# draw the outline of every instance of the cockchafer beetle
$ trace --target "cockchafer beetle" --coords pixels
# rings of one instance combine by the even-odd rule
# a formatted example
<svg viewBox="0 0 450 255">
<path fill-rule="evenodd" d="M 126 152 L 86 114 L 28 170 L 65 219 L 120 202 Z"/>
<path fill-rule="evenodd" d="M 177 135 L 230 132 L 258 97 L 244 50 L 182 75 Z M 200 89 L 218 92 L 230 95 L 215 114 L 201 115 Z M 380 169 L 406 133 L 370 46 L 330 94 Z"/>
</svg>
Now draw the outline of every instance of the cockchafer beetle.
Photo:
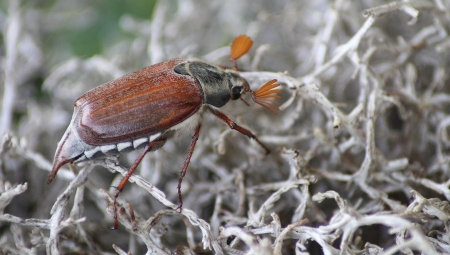
<svg viewBox="0 0 450 255">
<path fill-rule="evenodd" d="M 117 187 L 117 192 L 114 198 L 114 228 L 118 228 L 116 201 L 118 196 L 137 167 L 147 152 L 156 150 L 162 147 L 166 141 L 180 133 L 193 133 L 192 139 L 186 160 L 180 174 L 178 187 L 179 203 L 179 209 L 182 210 L 181 182 L 186 173 L 194 148 L 200 132 L 203 112 L 208 111 L 224 121 L 228 126 L 253 139 L 264 148 L 267 154 L 270 150 L 250 131 L 238 125 L 224 114 L 217 109 L 223 106 L 230 100 L 240 99 L 242 94 L 250 92 L 254 101 L 275 113 L 277 105 L 273 99 L 278 98 L 279 89 L 275 79 L 263 85 L 257 92 L 251 90 L 247 81 L 234 70 L 226 69 L 197 60 L 174 59 L 147 67 L 102 85 L 87 92 L 75 101 L 72 119 L 57 148 L 51 172 L 46 183 L 51 183 L 62 166 L 68 163 L 76 163 L 101 158 L 105 158 L 138 149 L 144 149 L 130 168 L 128 172 Z M 250 37 L 242 35 L 234 40 L 230 57 L 234 62 L 248 51 L 252 44 Z"/>
</svg>

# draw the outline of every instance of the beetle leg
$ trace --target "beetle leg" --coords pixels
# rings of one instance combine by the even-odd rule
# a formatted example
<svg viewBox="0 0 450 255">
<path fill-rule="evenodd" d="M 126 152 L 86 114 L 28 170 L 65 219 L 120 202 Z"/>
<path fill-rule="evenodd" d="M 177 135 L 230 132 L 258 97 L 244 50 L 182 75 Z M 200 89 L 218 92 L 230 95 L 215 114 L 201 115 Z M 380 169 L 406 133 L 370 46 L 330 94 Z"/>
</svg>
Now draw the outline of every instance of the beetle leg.
<svg viewBox="0 0 450 255">
<path fill-rule="evenodd" d="M 227 124 L 230 128 L 235 130 L 245 135 L 250 138 L 255 140 L 260 146 L 264 148 L 264 149 L 267 155 L 271 152 L 270 151 L 254 134 L 249 130 L 245 128 L 240 126 L 223 113 L 220 111 L 211 107 L 207 107 L 208 110 Z"/>
<path fill-rule="evenodd" d="M 183 168 L 180 173 L 179 181 L 178 186 L 179 205 L 177 209 L 178 210 L 179 209 L 181 214 L 181 212 L 183 203 L 181 191 L 181 184 L 184 177 L 187 171 L 188 165 L 189 167 L 190 160 L 194 150 L 196 143 L 199 138 L 200 131 L 201 127 L 201 124 L 199 124 L 196 129 L 194 134 L 192 137 L 191 145 L 190 145 L 187 157 L 186 158 Z"/>
<path fill-rule="evenodd" d="M 119 195 L 122 191 L 126 185 L 129 179 L 132 175 L 146 154 L 151 151 L 154 151 L 162 147 L 166 141 L 166 138 L 160 138 L 158 139 L 153 141 L 147 144 L 141 153 L 130 168 L 125 176 L 116 188 L 117 192 L 114 197 L 113 205 L 113 209 L 114 225 L 111 229 L 117 229 L 118 227 L 117 212 L 117 199 Z"/>
</svg>

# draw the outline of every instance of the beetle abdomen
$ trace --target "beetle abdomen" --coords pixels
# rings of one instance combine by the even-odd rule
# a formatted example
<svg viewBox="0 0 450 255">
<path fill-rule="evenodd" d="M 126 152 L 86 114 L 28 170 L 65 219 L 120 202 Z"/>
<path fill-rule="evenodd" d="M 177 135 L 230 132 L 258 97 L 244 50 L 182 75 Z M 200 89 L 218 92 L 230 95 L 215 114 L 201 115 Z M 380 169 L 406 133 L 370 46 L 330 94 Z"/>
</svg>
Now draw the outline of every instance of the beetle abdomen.
<svg viewBox="0 0 450 255">
<path fill-rule="evenodd" d="M 116 155 L 127 152 L 143 148 L 146 145 L 160 137 L 162 133 L 157 133 L 148 137 L 144 137 L 136 139 L 132 141 L 128 141 L 122 142 L 116 144 L 112 144 L 99 146 L 95 146 L 90 149 L 84 150 L 83 155 L 73 162 L 80 162 L 93 159 L 100 158 L 107 156 Z"/>
</svg>

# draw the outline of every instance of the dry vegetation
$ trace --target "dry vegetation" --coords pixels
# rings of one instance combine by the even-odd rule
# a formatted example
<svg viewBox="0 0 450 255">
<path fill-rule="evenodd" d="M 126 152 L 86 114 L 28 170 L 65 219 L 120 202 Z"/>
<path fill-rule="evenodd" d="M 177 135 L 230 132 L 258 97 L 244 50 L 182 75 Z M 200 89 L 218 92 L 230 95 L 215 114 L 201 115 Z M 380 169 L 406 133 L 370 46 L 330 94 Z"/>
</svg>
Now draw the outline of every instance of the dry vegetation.
<svg viewBox="0 0 450 255">
<path fill-rule="evenodd" d="M 101 53 L 92 57 L 77 58 L 65 42 L 48 47 L 47 37 L 53 33 L 83 30 L 103 12 L 92 7 L 90 1 L 27 1 L 11 0 L 2 2 L 0 21 L 3 34 L 1 53 L 2 80 L 0 122 L 0 253 L 11 254 L 162 254 L 410 254 L 450 254 L 450 164 L 450 0 L 381 1 L 377 0 L 352 1 L 348 0 L 325 1 L 271 0 L 246 1 L 174 0 L 158 2 L 151 19 L 143 19 L 124 13 L 116 23 L 128 36 L 108 39 Z M 135 152 L 121 156 L 119 164 L 112 160 L 92 162 L 61 170 L 52 185 L 45 184 L 56 146 L 70 120 L 75 99 L 89 89 L 139 68 L 173 58 L 197 58 L 228 67 L 229 44 L 234 37 L 245 32 L 255 40 L 254 48 L 238 62 L 243 75 L 254 88 L 273 78 L 280 80 L 283 89 L 280 112 L 276 115 L 255 104 L 248 107 L 239 101 L 229 103 L 222 109 L 234 120 L 253 131 L 272 149 L 267 157 L 258 145 L 237 132 L 228 129 L 220 120 L 208 115 L 182 187 L 184 208 L 181 214 L 176 212 L 178 175 L 185 158 L 190 136 L 168 143 L 157 152 L 148 154 L 120 197 L 119 229 L 112 232 L 111 196 L 122 175 L 139 153 Z"/>
</svg>

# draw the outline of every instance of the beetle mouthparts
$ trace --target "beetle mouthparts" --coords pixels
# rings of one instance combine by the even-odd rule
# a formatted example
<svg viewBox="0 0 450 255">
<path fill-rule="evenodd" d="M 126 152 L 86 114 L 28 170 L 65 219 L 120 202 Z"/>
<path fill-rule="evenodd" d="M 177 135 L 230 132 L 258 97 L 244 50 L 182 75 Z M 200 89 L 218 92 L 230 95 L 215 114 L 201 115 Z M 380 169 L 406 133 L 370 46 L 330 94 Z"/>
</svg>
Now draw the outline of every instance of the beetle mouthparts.
<svg viewBox="0 0 450 255">
<path fill-rule="evenodd" d="M 281 96 L 277 94 L 282 91 L 279 87 L 280 85 L 275 78 L 262 86 L 256 91 L 248 90 L 251 92 L 253 101 L 258 104 L 264 107 L 273 113 L 276 114 L 276 110 L 279 110 L 279 103 L 274 99 L 278 98 L 281 98 Z"/>
</svg>

